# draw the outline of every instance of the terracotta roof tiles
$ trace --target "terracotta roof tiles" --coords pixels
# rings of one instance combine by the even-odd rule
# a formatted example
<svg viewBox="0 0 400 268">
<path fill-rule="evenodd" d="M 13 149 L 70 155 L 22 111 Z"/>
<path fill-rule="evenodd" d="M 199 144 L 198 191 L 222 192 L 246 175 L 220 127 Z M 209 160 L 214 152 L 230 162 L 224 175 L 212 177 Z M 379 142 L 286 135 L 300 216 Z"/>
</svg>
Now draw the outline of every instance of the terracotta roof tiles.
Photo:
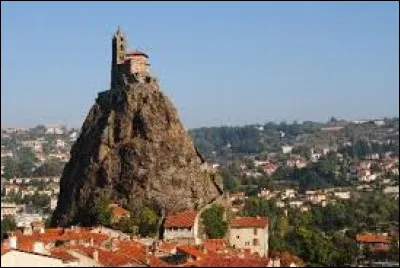
<svg viewBox="0 0 400 268">
<path fill-rule="evenodd" d="M 118 266 L 127 265 L 135 262 L 131 257 L 115 252 L 107 251 L 99 248 L 87 246 L 77 245 L 65 247 L 67 249 L 77 251 L 85 255 L 90 258 L 93 258 L 93 254 L 96 250 L 98 253 L 98 263 L 102 265 L 103 266 Z"/>
<path fill-rule="evenodd" d="M 160 243 L 158 247 L 159 250 L 165 252 L 169 253 L 176 249 L 178 244 L 179 243 L 172 242 L 168 242 L 170 243 L 162 242 L 164 243 Z"/>
<path fill-rule="evenodd" d="M 231 222 L 230 227 L 233 228 L 265 228 L 268 224 L 268 219 L 265 217 L 235 217 Z"/>
<path fill-rule="evenodd" d="M 172 215 L 168 215 L 166 219 L 165 226 L 167 228 L 190 228 L 194 226 L 196 216 L 198 212 L 191 210 L 185 210 L 187 211 L 180 212 Z"/>
<path fill-rule="evenodd" d="M 113 217 L 119 218 L 130 214 L 131 213 L 127 210 L 121 207 L 116 204 L 111 204 L 110 206 L 112 213 Z"/>
<path fill-rule="evenodd" d="M 390 241 L 389 237 L 380 235 L 372 234 L 369 233 L 365 234 L 358 234 L 356 237 L 356 241 L 359 243 L 383 243 L 387 244 L 391 242 Z"/>
<path fill-rule="evenodd" d="M 372 248 L 372 252 L 379 253 L 384 253 L 388 252 L 390 248 L 389 249 L 389 245 L 379 245 L 381 246 L 377 246 Z"/>
<path fill-rule="evenodd" d="M 226 256 L 224 257 L 219 256 L 215 257 L 210 257 L 202 259 L 199 260 L 194 262 L 188 263 L 184 266 L 195 267 L 266 267 L 268 264 L 268 259 L 266 258 L 241 258 L 237 256 Z"/>
<path fill-rule="evenodd" d="M 56 248 L 52 250 L 50 254 L 51 254 L 51 256 L 55 257 L 64 261 L 64 262 L 68 262 L 77 261 L 78 259 L 66 251 L 67 250 L 61 249 Z"/>
<path fill-rule="evenodd" d="M 3 255 L 12 250 L 9 248 L 2 247 L 1 250 L 1 255 Z"/>
<path fill-rule="evenodd" d="M 59 230 L 51 230 L 44 233 L 39 233 L 35 232 L 30 235 L 26 235 L 19 232 L 15 234 L 17 237 L 18 248 L 22 250 L 30 250 L 30 249 L 35 241 L 40 241 L 46 244 L 49 243 L 53 243 L 57 241 L 62 241 L 81 240 L 89 242 L 90 239 L 93 239 L 93 244 L 99 245 L 109 238 L 106 234 L 92 233 L 86 230 L 80 231 L 82 230 L 77 230 L 77 231 L 69 229 L 65 232 L 61 229 Z"/>
<path fill-rule="evenodd" d="M 148 55 L 145 53 L 141 51 L 137 50 L 129 52 L 128 51 L 125 55 L 128 57 L 133 56 L 143 56 L 147 58 L 148 58 Z"/>
<path fill-rule="evenodd" d="M 204 240 L 203 244 L 205 249 L 208 251 L 210 250 L 213 251 L 221 251 L 226 249 L 227 248 L 227 244 L 225 240 L 223 239 L 206 239 L 208 240 Z"/>
<path fill-rule="evenodd" d="M 140 263 L 145 264 L 148 256 L 147 255 L 148 250 L 146 246 L 137 242 L 133 241 L 120 241 L 118 244 L 118 248 L 116 251 L 116 253 L 128 256 L 136 262 Z"/>
<path fill-rule="evenodd" d="M 190 245 L 181 245 L 177 247 L 177 250 L 182 252 L 193 257 L 197 259 L 203 258 L 205 256 L 197 247 Z"/>
</svg>

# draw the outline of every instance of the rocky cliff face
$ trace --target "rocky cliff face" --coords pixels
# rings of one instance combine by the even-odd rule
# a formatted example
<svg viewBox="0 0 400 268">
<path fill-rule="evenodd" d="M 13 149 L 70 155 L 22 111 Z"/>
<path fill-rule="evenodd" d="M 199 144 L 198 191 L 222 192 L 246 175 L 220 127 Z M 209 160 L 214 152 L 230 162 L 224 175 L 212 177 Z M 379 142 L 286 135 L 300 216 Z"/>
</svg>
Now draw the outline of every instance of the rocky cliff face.
<svg viewBox="0 0 400 268">
<path fill-rule="evenodd" d="M 66 226 L 79 223 L 89 226 L 93 221 L 89 212 L 92 207 L 97 196 L 104 195 L 114 202 L 126 208 L 130 202 L 150 202 L 160 215 L 185 209 L 199 208 L 211 202 L 222 194 L 222 184 L 220 178 L 205 169 L 204 161 L 193 144 L 188 134 L 180 123 L 177 112 L 170 101 L 160 90 L 156 81 L 147 82 L 125 83 L 120 89 L 113 89 L 100 93 L 83 124 L 81 134 L 72 148 L 70 161 L 64 169 L 60 184 L 60 193 L 57 207 L 52 218 L 52 226 Z"/>
</svg>

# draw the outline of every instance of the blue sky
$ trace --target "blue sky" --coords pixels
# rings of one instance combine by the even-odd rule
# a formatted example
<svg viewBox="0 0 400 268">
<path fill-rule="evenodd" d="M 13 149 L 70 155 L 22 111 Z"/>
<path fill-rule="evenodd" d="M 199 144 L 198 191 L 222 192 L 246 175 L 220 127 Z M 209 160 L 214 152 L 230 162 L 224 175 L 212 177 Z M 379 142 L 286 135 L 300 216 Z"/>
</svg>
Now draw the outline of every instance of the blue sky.
<svg viewBox="0 0 400 268">
<path fill-rule="evenodd" d="M 150 55 L 153 73 L 159 77 L 162 89 L 175 104 L 186 127 L 221 125 L 235 125 L 276 121 L 310 120 L 325 121 L 331 116 L 353 119 L 377 116 L 394 116 L 399 114 L 399 4 L 395 2 L 189 2 L 182 3 L 136 2 L 1 2 L 1 126 L 32 126 L 42 123 L 60 123 L 80 127 L 98 93 L 109 88 L 111 51 L 111 37 L 119 24 L 127 34 L 130 48 L 140 48 Z"/>
</svg>

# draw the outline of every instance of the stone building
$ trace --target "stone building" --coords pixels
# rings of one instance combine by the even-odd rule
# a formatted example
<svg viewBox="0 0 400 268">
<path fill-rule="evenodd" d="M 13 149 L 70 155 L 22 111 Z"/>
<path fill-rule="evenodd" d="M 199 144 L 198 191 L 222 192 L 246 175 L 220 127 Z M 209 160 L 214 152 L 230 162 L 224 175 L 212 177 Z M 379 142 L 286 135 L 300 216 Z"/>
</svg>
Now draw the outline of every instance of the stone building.
<svg viewBox="0 0 400 268">
<path fill-rule="evenodd" d="M 137 50 L 133 51 L 127 51 L 127 38 L 125 34 L 123 34 L 119 27 L 117 31 L 114 35 L 112 41 L 112 60 L 111 87 L 114 88 L 118 87 L 118 85 L 126 79 L 129 81 L 133 80 L 140 81 L 145 81 L 150 82 L 151 78 L 149 74 L 149 56 L 145 53 L 141 51 Z"/>
<path fill-rule="evenodd" d="M 18 211 L 21 210 L 21 206 L 19 206 L 13 203 L 1 203 L 1 221 L 7 215 L 14 217 L 16 216 Z"/>
<path fill-rule="evenodd" d="M 364 250 L 364 248 L 369 248 L 370 251 L 375 252 L 389 252 L 390 242 L 391 241 L 389 236 L 381 234 L 365 233 L 363 234 L 357 234 L 356 237 L 356 241 L 358 246 L 360 250 Z"/>
<path fill-rule="evenodd" d="M 269 236 L 268 223 L 268 219 L 264 217 L 236 217 L 231 221 L 229 235 L 229 241 L 230 245 L 238 249 L 246 250 L 250 250 L 251 254 L 256 252 L 262 257 L 268 257 L 268 242 Z"/>
<path fill-rule="evenodd" d="M 124 209 L 116 204 L 110 204 L 109 207 L 111 210 L 112 217 L 111 220 L 113 222 L 117 222 L 120 220 L 124 217 L 130 217 L 130 213 L 129 211 Z"/>
<path fill-rule="evenodd" d="M 164 229 L 164 240 L 167 242 L 176 242 L 180 244 L 195 244 L 199 238 L 199 212 L 192 210 L 187 210 L 175 214 L 169 215 L 166 218 Z"/>
</svg>

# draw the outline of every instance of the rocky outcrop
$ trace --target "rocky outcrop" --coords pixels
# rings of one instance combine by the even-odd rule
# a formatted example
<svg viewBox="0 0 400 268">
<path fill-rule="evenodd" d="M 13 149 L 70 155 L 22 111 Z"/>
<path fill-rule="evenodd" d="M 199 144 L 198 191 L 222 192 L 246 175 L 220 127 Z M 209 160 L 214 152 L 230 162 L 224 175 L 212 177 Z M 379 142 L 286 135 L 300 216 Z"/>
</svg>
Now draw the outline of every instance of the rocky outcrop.
<svg viewBox="0 0 400 268">
<path fill-rule="evenodd" d="M 160 215 L 185 209 L 199 209 L 212 201 L 222 194 L 222 184 L 220 178 L 208 170 L 204 161 L 180 122 L 177 112 L 170 101 L 160 90 L 156 81 L 148 80 L 140 82 L 126 82 L 118 89 L 113 89 L 100 93 L 89 113 L 82 127 L 80 136 L 72 147 L 70 161 L 66 164 L 61 180 L 58 204 L 51 221 L 53 226 L 66 226 L 74 224 L 91 225 L 94 220 L 89 212 L 97 196 L 104 195 L 114 202 L 128 209 L 127 204 L 134 202 L 149 202 Z"/>
</svg>

